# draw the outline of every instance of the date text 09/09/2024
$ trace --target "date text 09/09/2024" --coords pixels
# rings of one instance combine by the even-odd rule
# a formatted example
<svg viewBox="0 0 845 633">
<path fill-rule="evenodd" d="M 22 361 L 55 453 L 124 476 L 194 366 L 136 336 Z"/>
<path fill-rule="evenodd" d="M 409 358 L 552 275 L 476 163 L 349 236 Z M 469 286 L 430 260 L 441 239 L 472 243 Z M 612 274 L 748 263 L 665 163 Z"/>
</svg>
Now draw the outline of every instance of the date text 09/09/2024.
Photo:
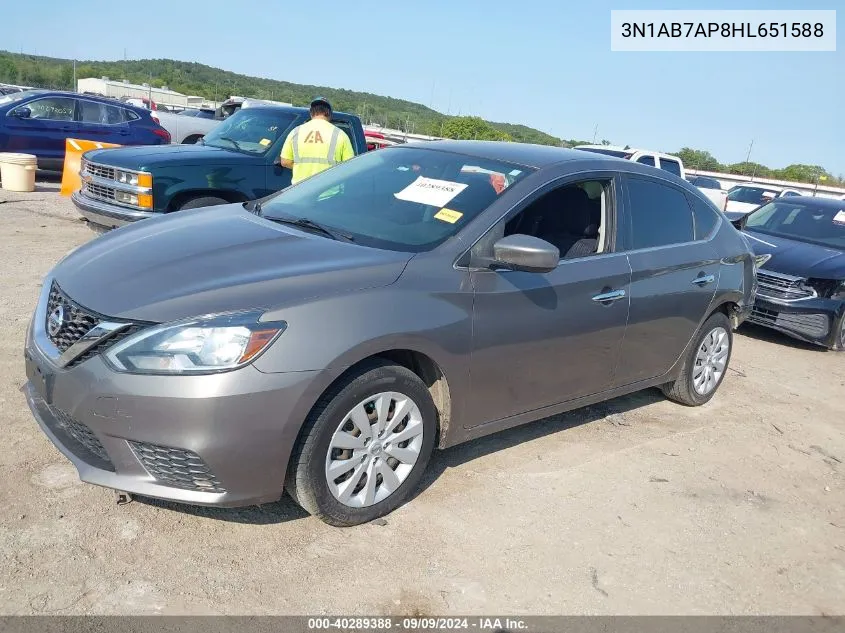
<svg viewBox="0 0 845 633">
<path fill-rule="evenodd" d="M 505 631 L 521 631 L 529 629 L 523 620 L 519 619 L 492 617 L 476 617 L 472 618 L 462 617 L 346 617 L 341 618 L 331 617 L 314 617 L 308 619 L 307 625 L 309 630 L 328 630 L 385 631 L 389 630 L 420 631 L 473 630 L 486 632 Z"/>
<path fill-rule="evenodd" d="M 629 38 L 699 38 L 713 38 L 717 37 L 728 38 L 820 38 L 824 36 L 824 25 L 820 23 L 800 22 L 762 23 L 754 25 L 750 23 L 716 22 L 646 22 L 638 23 L 624 22 L 622 26 L 622 38 Z"/>
</svg>

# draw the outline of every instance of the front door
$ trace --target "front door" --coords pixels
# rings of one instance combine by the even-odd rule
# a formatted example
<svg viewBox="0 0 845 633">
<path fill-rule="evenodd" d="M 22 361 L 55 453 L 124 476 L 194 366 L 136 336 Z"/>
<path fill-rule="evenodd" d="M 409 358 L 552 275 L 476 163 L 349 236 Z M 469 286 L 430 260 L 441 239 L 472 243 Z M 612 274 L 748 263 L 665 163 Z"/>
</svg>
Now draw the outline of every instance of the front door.
<svg viewBox="0 0 845 633">
<path fill-rule="evenodd" d="M 475 294 L 473 320 L 473 349 L 471 361 L 471 396 L 466 410 L 467 427 L 490 422 L 610 389 L 614 383 L 614 371 L 627 324 L 630 269 L 626 253 L 615 252 L 614 203 L 619 189 L 613 179 L 594 179 L 581 190 L 582 181 L 565 183 L 540 196 L 498 230 L 504 235 L 518 233 L 535 235 L 558 246 L 562 259 L 554 271 L 543 273 L 475 269 L 470 273 Z"/>
<path fill-rule="evenodd" d="M 626 182 L 627 193 L 625 218 L 631 268 L 630 314 L 619 366 L 618 379 L 620 386 L 664 375 L 681 355 L 706 314 L 717 288 L 720 266 L 718 256 L 708 240 L 696 240 L 694 217 L 685 193 L 667 180 L 638 176 L 630 176 Z"/>
</svg>

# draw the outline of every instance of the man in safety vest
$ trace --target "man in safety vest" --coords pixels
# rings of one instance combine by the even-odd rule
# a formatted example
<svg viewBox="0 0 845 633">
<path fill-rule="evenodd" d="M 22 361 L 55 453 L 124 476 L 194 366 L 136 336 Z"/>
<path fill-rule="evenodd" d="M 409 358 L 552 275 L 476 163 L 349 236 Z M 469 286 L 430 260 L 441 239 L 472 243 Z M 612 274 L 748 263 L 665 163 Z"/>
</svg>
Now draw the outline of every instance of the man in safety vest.
<svg viewBox="0 0 845 633">
<path fill-rule="evenodd" d="M 310 105 L 310 121 L 295 128 L 286 139 L 281 152 L 281 165 L 292 170 L 292 185 L 339 163 L 354 157 L 354 149 L 346 133 L 331 123 L 332 109 L 330 103 L 325 98 L 315 98 Z"/>
</svg>

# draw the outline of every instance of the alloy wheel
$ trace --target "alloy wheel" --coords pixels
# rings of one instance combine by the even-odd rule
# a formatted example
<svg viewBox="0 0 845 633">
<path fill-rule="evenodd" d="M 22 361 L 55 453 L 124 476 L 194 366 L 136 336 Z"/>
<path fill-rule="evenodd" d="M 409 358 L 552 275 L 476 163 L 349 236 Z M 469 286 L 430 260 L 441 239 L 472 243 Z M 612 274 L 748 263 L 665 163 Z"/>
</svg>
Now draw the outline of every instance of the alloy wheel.
<svg viewBox="0 0 845 633">
<path fill-rule="evenodd" d="M 423 445 L 423 419 L 418 405 L 406 395 L 395 392 L 382 392 L 364 399 L 345 415 L 332 436 L 326 458 L 325 473 L 329 490 L 340 503 L 353 508 L 367 507 L 383 501 L 398 489 L 414 468 Z"/>
<path fill-rule="evenodd" d="M 704 338 L 695 357 L 695 364 L 693 372 L 693 385 L 696 392 L 703 397 L 710 394 L 718 385 L 726 369 L 727 361 L 730 350 L 730 340 L 727 331 L 720 326 L 710 331 Z"/>
</svg>

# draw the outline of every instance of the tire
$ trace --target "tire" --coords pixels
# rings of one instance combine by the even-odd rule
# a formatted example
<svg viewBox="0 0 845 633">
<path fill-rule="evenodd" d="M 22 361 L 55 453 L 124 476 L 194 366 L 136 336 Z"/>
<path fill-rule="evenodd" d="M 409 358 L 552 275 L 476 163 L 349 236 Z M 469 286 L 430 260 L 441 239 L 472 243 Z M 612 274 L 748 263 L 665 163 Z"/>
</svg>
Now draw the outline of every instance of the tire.
<svg viewBox="0 0 845 633">
<path fill-rule="evenodd" d="M 186 210 L 198 208 L 229 204 L 229 201 L 217 197 L 207 196 L 190 199 L 188 200 L 181 205 L 178 210 Z"/>
<path fill-rule="evenodd" d="M 291 457 L 285 487 L 289 494 L 304 510 L 331 525 L 341 527 L 362 524 L 388 514 L 405 502 L 417 488 L 433 451 L 437 429 L 437 410 L 427 387 L 415 374 L 406 368 L 381 360 L 367 363 L 328 390 L 310 412 Z M 366 412 L 368 402 L 379 395 L 386 401 L 394 403 L 388 411 L 395 415 L 397 405 L 407 412 L 397 423 L 398 432 L 406 434 L 421 432 L 412 439 L 393 445 L 390 439 L 401 435 L 395 431 L 386 432 L 383 437 L 377 434 L 378 416 L 374 425 Z M 361 440 L 367 436 L 351 419 L 355 410 L 364 415 L 357 418 L 371 428 L 371 440 Z M 365 446 L 341 450 L 335 446 L 335 442 L 345 443 L 350 437 L 356 442 L 366 441 Z M 329 457 L 332 463 L 340 466 L 339 477 L 330 483 L 328 471 Z M 393 455 L 398 454 L 401 449 L 403 459 L 409 461 L 408 455 L 418 452 L 413 464 L 398 461 Z M 387 468 L 394 474 L 387 481 L 385 477 Z M 349 501 L 341 501 L 344 491 Z M 392 417 L 387 423 L 387 431 L 393 422 Z"/>
<path fill-rule="evenodd" d="M 726 315 L 717 311 L 707 319 L 697 332 L 687 352 L 679 375 L 675 381 L 663 385 L 661 389 L 666 397 L 675 402 L 689 406 L 700 406 L 712 399 L 721 384 L 728 369 L 733 348 L 733 334 L 730 321 Z M 706 366 L 704 370 L 706 378 L 708 370 L 715 380 L 709 386 L 696 388 L 696 379 L 701 375 L 696 371 L 702 359 Z M 724 359 L 724 366 L 717 375 L 713 364 L 707 362 L 707 357 L 711 355 Z M 711 335 L 721 339 L 723 344 L 727 344 L 726 353 L 721 345 L 709 352 L 705 348 L 715 343 Z M 703 360 L 698 354 L 704 355 Z"/>
<path fill-rule="evenodd" d="M 843 314 L 839 327 L 838 336 L 832 347 L 830 349 L 833 351 L 841 352 L 845 351 L 845 314 Z"/>
<path fill-rule="evenodd" d="M 182 144 L 196 144 L 204 137 L 201 135 L 194 135 L 192 136 L 186 137 L 182 142 Z"/>
</svg>

